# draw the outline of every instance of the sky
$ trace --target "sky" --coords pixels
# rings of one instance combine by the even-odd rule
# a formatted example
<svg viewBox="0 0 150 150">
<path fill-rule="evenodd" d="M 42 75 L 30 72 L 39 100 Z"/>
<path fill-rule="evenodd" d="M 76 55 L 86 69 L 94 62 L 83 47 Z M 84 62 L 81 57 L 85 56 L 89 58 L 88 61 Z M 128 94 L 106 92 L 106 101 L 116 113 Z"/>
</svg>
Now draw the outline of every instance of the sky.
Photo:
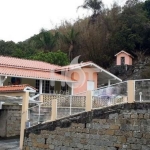
<svg viewBox="0 0 150 150">
<path fill-rule="evenodd" d="M 8 41 L 12 41 L 16 42 L 23 41 L 29 38 L 35 34 L 39 33 L 41 28 L 47 29 L 48 30 L 53 28 L 57 25 L 61 25 L 59 24 L 64 20 L 74 21 L 75 20 L 79 17 L 79 18 L 83 18 L 85 16 L 90 15 L 91 12 L 86 10 L 81 9 L 80 7 L 77 12 L 77 7 L 83 4 L 84 0 L 0 0 L 0 40 Z M 103 3 L 109 8 L 114 1 L 114 0 L 103 0 Z M 116 0 L 119 4 L 126 0 Z"/>
</svg>

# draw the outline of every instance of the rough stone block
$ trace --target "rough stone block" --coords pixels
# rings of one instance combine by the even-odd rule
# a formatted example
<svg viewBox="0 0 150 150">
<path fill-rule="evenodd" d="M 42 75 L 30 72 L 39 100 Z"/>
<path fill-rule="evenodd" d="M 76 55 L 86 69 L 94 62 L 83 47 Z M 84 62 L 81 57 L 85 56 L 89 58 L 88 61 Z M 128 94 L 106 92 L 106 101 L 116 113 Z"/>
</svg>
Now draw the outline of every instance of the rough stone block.
<svg viewBox="0 0 150 150">
<path fill-rule="evenodd" d="M 112 124 L 111 126 L 110 124 L 110 129 L 118 130 L 120 127 L 121 126 Z"/>
<path fill-rule="evenodd" d="M 111 114 L 109 115 L 109 119 L 118 119 L 118 113 L 114 113 L 116 114 Z"/>
<path fill-rule="evenodd" d="M 114 135 L 114 130 L 106 130 L 105 134 L 108 135 Z"/>
</svg>

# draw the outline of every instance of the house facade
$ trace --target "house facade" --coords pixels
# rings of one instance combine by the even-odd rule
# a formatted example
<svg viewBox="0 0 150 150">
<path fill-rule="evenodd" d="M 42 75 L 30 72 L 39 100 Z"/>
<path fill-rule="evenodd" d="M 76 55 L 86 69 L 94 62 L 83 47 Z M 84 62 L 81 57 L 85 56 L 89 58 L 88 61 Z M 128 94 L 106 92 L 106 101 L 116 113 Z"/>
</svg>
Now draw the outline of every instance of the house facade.
<svg viewBox="0 0 150 150">
<path fill-rule="evenodd" d="M 134 57 L 130 54 L 123 50 L 121 51 L 115 55 L 116 57 L 116 65 L 132 65 L 132 60 Z"/>
<path fill-rule="evenodd" d="M 121 82 L 121 79 L 110 73 L 101 67 L 92 62 L 87 62 L 76 64 L 72 64 L 67 66 L 63 66 L 63 67 L 55 65 L 40 61 L 29 60 L 16 58 L 12 57 L 8 57 L 0 56 L 0 85 L 3 86 L 14 85 L 27 84 L 37 89 L 37 93 L 41 94 L 44 93 L 55 94 L 53 93 L 60 94 L 66 94 L 66 93 L 74 95 L 75 94 L 89 90 L 93 90 L 97 88 L 97 77 L 99 74 L 100 78 L 100 83 L 103 84 L 107 84 Z"/>
</svg>

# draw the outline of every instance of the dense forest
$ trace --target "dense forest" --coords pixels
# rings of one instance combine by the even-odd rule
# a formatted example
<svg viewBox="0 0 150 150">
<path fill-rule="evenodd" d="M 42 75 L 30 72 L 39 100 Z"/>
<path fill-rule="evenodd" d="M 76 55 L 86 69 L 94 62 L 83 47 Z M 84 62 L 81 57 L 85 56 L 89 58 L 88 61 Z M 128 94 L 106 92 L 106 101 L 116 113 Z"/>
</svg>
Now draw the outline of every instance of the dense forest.
<svg viewBox="0 0 150 150">
<path fill-rule="evenodd" d="M 28 39 L 22 42 L 15 43 L 11 41 L 6 42 L 2 40 L 0 42 L 0 55 L 17 57 L 22 58 L 40 60 L 60 65 L 65 65 L 69 63 L 75 56 L 81 55 L 82 61 L 92 61 L 106 68 L 110 65 L 114 58 L 114 55 L 121 50 L 125 50 L 131 53 L 143 53 L 150 54 L 150 0 L 143 1 L 137 0 L 127 0 L 124 6 L 120 6 L 116 3 L 113 4 L 111 8 L 106 8 L 101 0 L 85 0 L 84 4 L 81 4 L 77 9 L 88 9 L 92 11 L 92 15 L 83 19 L 79 19 L 73 24 L 69 22 L 65 21 L 58 27 L 54 29 L 49 31 L 42 29 L 38 35 L 35 35 Z"/>
</svg>

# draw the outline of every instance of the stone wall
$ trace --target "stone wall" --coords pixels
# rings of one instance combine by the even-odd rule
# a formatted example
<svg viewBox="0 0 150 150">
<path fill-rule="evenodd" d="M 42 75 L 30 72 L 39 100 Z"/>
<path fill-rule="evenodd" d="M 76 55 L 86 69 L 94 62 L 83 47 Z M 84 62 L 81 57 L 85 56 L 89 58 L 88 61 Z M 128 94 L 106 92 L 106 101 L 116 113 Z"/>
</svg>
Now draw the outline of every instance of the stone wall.
<svg viewBox="0 0 150 150">
<path fill-rule="evenodd" d="M 21 110 L 22 106 L 16 105 L 3 105 L 2 109 L 0 111 L 0 137 L 10 137 L 20 135 L 20 131 L 21 117 Z"/>
<path fill-rule="evenodd" d="M 66 118 L 52 122 L 41 124 L 37 126 L 30 128 L 26 129 L 25 134 L 24 145 L 23 150 L 47 150 L 51 149 L 60 150 L 78 150 L 82 149 L 99 150 L 150 150 L 150 103 L 135 103 L 133 104 L 123 104 L 116 106 L 111 107 L 97 110 L 95 110 Z"/>
</svg>

